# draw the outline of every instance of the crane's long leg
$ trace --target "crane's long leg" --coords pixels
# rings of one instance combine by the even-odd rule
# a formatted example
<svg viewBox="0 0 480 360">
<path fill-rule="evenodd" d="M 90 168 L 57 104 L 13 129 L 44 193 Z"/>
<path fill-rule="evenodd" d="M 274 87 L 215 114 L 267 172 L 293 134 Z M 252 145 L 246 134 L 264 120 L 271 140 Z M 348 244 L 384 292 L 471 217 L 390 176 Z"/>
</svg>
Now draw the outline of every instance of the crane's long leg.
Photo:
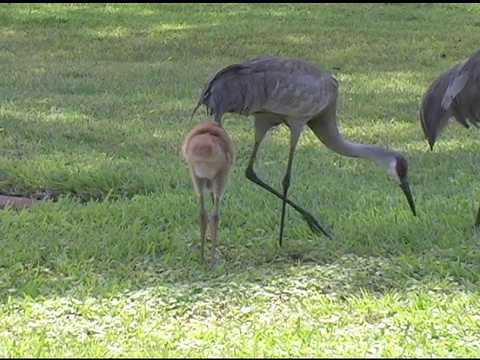
<svg viewBox="0 0 480 360">
<path fill-rule="evenodd" d="M 287 165 L 287 169 L 284 178 L 282 182 L 283 186 L 283 196 L 281 216 L 280 226 L 279 245 L 282 246 L 283 233 L 284 229 L 284 223 L 286 206 L 286 202 L 288 190 L 290 186 L 291 173 L 291 169 L 293 164 L 293 159 L 297 143 L 300 137 L 303 125 L 294 124 L 290 126 L 290 142 L 289 157 Z"/>
<path fill-rule="evenodd" d="M 202 192 L 199 196 L 199 203 L 200 207 L 199 214 L 199 225 L 200 229 L 201 245 L 201 262 L 205 264 L 205 244 L 206 232 L 208 220 L 208 216 L 207 212 L 205 208 L 204 199 L 204 195 Z"/>
<path fill-rule="evenodd" d="M 271 193 L 280 199 L 285 199 L 280 193 L 264 182 L 258 177 L 253 168 L 260 145 L 269 129 L 278 124 L 279 122 L 275 122 L 268 117 L 262 117 L 256 114 L 255 119 L 255 142 L 245 174 L 248 179 Z M 314 217 L 308 212 L 287 198 L 286 197 L 285 202 L 294 208 L 298 212 L 300 213 L 307 222 L 311 230 L 316 233 L 320 232 L 330 238 L 330 236 L 322 227 Z"/>
<path fill-rule="evenodd" d="M 219 216 L 220 218 L 219 210 L 221 199 L 221 198 L 215 195 L 214 196 L 214 209 L 211 215 L 210 216 L 209 225 L 210 223 L 210 230 L 212 245 L 211 263 L 210 268 L 211 269 L 214 267 L 215 263 L 215 254 L 219 224 Z"/>
<path fill-rule="evenodd" d="M 194 169 L 190 167 L 192 180 L 196 191 L 198 195 L 199 213 L 198 220 L 198 224 L 200 229 L 201 249 L 201 262 L 205 264 L 205 241 L 206 233 L 208 222 L 208 216 L 207 212 L 205 208 L 204 194 L 205 192 L 206 184 L 205 180 L 200 178 L 195 175 Z"/>
<path fill-rule="evenodd" d="M 480 226 L 480 206 L 479 208 L 477 214 L 475 225 L 476 227 Z"/>
</svg>

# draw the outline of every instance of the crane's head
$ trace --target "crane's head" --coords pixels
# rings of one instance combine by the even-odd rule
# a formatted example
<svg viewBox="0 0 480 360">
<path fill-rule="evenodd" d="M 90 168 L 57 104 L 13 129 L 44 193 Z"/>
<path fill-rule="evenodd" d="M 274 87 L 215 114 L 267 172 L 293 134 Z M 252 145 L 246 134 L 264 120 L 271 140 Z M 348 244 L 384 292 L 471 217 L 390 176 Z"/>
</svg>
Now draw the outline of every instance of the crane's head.
<svg viewBox="0 0 480 360">
<path fill-rule="evenodd" d="M 408 180 L 408 164 L 405 158 L 401 154 L 395 153 L 389 158 L 386 164 L 389 172 L 397 182 L 405 195 L 414 216 L 416 216 L 416 211 L 413 199 Z"/>
</svg>

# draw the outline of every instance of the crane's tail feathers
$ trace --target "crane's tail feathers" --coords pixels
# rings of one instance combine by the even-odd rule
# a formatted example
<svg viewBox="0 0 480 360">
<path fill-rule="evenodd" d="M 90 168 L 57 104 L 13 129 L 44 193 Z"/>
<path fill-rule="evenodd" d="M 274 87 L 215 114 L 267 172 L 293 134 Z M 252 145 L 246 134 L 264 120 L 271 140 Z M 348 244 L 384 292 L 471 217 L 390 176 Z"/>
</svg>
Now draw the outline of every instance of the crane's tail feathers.
<svg viewBox="0 0 480 360">
<path fill-rule="evenodd" d="M 215 114 L 214 119 L 214 121 L 221 125 L 222 125 L 222 115 L 218 114 Z"/>
<path fill-rule="evenodd" d="M 203 104 L 207 108 L 209 115 L 213 115 L 216 122 L 221 124 L 223 116 L 227 113 L 238 113 L 236 114 L 247 116 L 261 108 L 266 100 L 266 89 L 264 81 L 264 77 L 255 72 L 249 64 L 232 64 L 218 71 L 208 83 L 202 92 L 199 103 L 194 111 Z"/>
<path fill-rule="evenodd" d="M 191 115 L 190 121 L 192 120 L 194 115 L 198 109 L 199 109 L 202 104 L 203 103 L 199 102 L 194 109 Z"/>
<path fill-rule="evenodd" d="M 215 111 L 214 117 L 214 121 L 221 125 L 222 125 L 222 118 L 223 114 L 216 112 Z M 206 105 L 201 101 L 200 101 L 193 110 L 191 115 L 190 120 L 192 120 L 197 110 L 203 105 Z M 212 116 L 213 112 L 207 105 L 207 114 Z"/>
</svg>

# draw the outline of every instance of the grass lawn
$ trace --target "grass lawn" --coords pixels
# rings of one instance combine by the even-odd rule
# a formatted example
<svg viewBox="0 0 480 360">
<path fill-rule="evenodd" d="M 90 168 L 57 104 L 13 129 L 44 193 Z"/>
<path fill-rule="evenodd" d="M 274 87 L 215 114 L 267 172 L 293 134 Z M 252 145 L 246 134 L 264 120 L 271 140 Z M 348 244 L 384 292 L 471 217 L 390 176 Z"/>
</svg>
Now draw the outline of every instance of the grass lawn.
<svg viewBox="0 0 480 360">
<path fill-rule="evenodd" d="M 478 133 L 455 125 L 446 130 L 431 154 L 421 132 L 418 115 L 420 99 L 430 82 L 448 67 L 470 55 L 478 46 L 479 4 L 354 5 L 350 4 L 229 4 L 221 5 L 135 4 L 125 5 L 103 4 L 1 4 L 0 13 L 0 193 L 30 195 L 50 188 L 62 194 L 59 201 L 24 210 L 0 211 L 0 357 L 477 357 L 480 350 L 480 232 L 472 228 L 480 198 Z M 186 163 L 178 156 L 183 137 L 199 121 L 210 119 L 202 108 L 191 121 L 190 116 L 205 81 L 222 66 L 264 55 L 295 56 L 315 62 L 333 73 L 340 83 L 339 117 L 342 131 L 348 139 L 396 148 L 410 161 L 410 180 L 419 216 L 413 217 L 402 192 L 385 172 L 370 161 L 342 157 L 325 148 L 308 129 L 304 132 L 295 157 L 290 196 L 332 230 L 332 239 L 312 234 L 304 220 L 288 206 L 283 249 L 278 246 L 280 201 L 243 177 L 253 143 L 253 119 L 230 115 L 224 120 L 239 154 L 222 207 L 217 266 L 211 273 L 199 264 L 198 206 Z M 289 132 L 282 126 L 267 137 L 256 167 L 262 177 L 279 190 L 287 162 Z"/>
</svg>

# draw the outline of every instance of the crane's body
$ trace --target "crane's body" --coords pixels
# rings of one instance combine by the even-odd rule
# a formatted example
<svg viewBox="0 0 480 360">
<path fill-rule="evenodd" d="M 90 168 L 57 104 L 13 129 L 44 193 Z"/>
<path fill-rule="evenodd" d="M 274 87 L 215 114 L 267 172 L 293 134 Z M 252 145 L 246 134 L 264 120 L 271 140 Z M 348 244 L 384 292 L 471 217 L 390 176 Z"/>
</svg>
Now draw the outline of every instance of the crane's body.
<svg viewBox="0 0 480 360">
<path fill-rule="evenodd" d="M 338 82 L 331 74 L 307 61 L 294 58 L 272 57 L 260 57 L 243 63 L 230 65 L 217 72 L 203 90 L 200 100 L 192 115 L 203 104 L 213 116 L 216 122 L 221 123 L 223 117 L 227 112 L 246 116 L 253 115 L 255 122 L 255 143 L 246 172 L 246 177 L 283 200 L 280 229 L 280 246 L 282 242 L 285 208 L 287 203 L 301 213 L 313 230 L 328 234 L 315 219 L 312 215 L 287 198 L 294 152 L 304 126 L 308 125 L 322 143 L 335 152 L 346 156 L 367 158 L 386 168 L 400 184 L 415 215 L 415 210 L 407 179 L 408 166 L 406 160 L 397 152 L 377 146 L 361 144 L 345 140 L 339 131 L 336 117 L 338 92 Z M 271 128 L 283 123 L 290 128 L 290 150 L 286 174 L 283 180 L 283 195 L 278 192 L 258 178 L 253 169 L 254 162 L 260 145 L 266 134 Z"/>
<path fill-rule="evenodd" d="M 205 105 L 213 114 L 217 122 L 221 122 L 222 115 L 229 112 L 247 116 L 258 113 L 274 114 L 280 117 L 291 117 L 297 119 L 312 118 L 320 113 L 332 100 L 336 99 L 338 84 L 335 78 L 326 72 L 310 63 L 299 59 L 268 57 L 262 57 L 240 64 L 233 64 L 219 71 L 210 82 L 202 95 L 201 104 Z"/>
<path fill-rule="evenodd" d="M 480 127 L 480 50 L 478 50 L 468 58 L 456 64 L 437 77 L 431 84 L 424 95 L 421 103 L 420 112 L 420 120 L 422 129 L 432 151 L 437 140 L 449 121 L 452 117 L 460 124 L 467 129 L 472 125 L 476 127 Z M 480 206 L 478 209 L 475 225 L 480 226 Z"/>
<path fill-rule="evenodd" d="M 436 141 L 441 133 L 445 128 L 449 119 L 453 118 L 464 127 L 469 129 L 470 125 L 477 127 L 480 125 L 480 49 L 469 58 L 460 62 L 438 76 L 430 85 L 423 97 L 420 110 L 420 118 L 422 129 L 432 151 Z"/>
</svg>

